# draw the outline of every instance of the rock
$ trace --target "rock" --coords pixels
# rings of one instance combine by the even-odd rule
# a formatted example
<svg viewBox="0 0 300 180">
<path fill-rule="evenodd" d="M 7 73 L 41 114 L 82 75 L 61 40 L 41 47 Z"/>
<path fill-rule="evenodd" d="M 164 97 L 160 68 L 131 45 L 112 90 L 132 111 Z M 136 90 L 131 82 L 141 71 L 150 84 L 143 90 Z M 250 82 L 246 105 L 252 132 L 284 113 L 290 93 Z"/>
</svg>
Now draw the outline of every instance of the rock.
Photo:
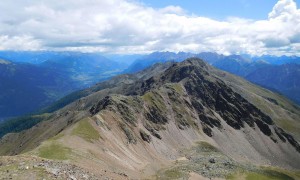
<svg viewBox="0 0 300 180">
<path fill-rule="evenodd" d="M 210 127 L 209 127 L 205 124 L 204 123 L 202 129 L 205 134 L 210 137 L 214 136 L 213 135 L 213 133 Z"/>
<path fill-rule="evenodd" d="M 75 176 L 71 175 L 68 177 L 72 180 L 77 180 L 77 178 Z"/>
<path fill-rule="evenodd" d="M 215 159 L 214 158 L 210 158 L 209 161 L 211 163 L 215 163 Z"/>
<path fill-rule="evenodd" d="M 141 130 L 140 129 L 140 134 L 143 140 L 149 143 L 151 142 L 151 136 L 146 133 L 145 131 Z"/>
</svg>

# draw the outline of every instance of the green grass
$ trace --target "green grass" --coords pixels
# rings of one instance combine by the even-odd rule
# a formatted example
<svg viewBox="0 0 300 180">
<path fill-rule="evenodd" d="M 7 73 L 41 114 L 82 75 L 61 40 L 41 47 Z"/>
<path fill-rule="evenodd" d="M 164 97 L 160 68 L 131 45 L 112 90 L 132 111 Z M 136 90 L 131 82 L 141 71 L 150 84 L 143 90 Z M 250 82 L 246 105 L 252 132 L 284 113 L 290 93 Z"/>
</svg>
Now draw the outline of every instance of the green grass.
<svg viewBox="0 0 300 180">
<path fill-rule="evenodd" d="M 60 133 L 55 136 L 49 139 L 52 140 L 57 140 L 63 137 L 65 135 L 62 133 Z"/>
<path fill-rule="evenodd" d="M 181 178 L 183 175 L 181 172 L 175 169 L 171 169 L 173 170 L 167 170 L 165 173 L 165 177 L 168 178 L 172 179 Z"/>
<path fill-rule="evenodd" d="M 184 93 L 183 89 L 181 85 L 177 83 L 169 83 L 168 82 L 167 87 L 172 89 L 176 91 L 174 92 L 176 92 L 181 95 Z"/>
<path fill-rule="evenodd" d="M 198 153 L 201 152 L 219 152 L 219 150 L 215 147 L 207 142 L 203 141 L 199 141 L 201 142 L 197 142 L 197 144 L 196 149 Z"/>
<path fill-rule="evenodd" d="M 142 97 L 145 102 L 146 100 L 146 102 L 149 106 L 153 106 L 160 110 L 164 112 L 167 109 L 163 98 L 158 92 L 152 91 L 154 92 L 149 92 L 143 95 Z"/>
<path fill-rule="evenodd" d="M 69 159 L 69 156 L 71 152 L 71 149 L 69 148 L 67 148 L 57 143 L 51 142 L 51 144 L 43 146 L 39 149 L 39 156 L 43 158 L 49 159 L 60 160 L 65 160 Z"/>
<path fill-rule="evenodd" d="M 187 173 L 182 171 L 175 167 L 175 168 L 170 169 L 160 172 L 158 175 L 157 174 L 155 179 L 168 180 L 180 179 L 184 179 L 188 177 L 188 174 Z"/>
<path fill-rule="evenodd" d="M 257 172 L 253 172 L 239 173 L 232 175 L 226 178 L 229 180 L 236 180 L 240 179 L 241 176 L 245 178 L 247 180 L 295 180 L 294 178 L 290 176 L 290 174 L 277 171 L 273 170 L 264 170 Z"/>
<path fill-rule="evenodd" d="M 80 137 L 86 140 L 86 141 L 93 142 L 94 140 L 98 140 L 101 136 L 100 136 L 98 131 L 94 129 L 94 127 L 89 123 L 88 119 L 85 119 L 78 122 L 76 127 L 73 129 L 72 134 Z"/>
<path fill-rule="evenodd" d="M 265 174 L 254 173 L 250 173 L 246 176 L 246 180 L 292 180 L 294 179 L 289 176 L 275 171 L 271 172 L 269 172 Z"/>
</svg>

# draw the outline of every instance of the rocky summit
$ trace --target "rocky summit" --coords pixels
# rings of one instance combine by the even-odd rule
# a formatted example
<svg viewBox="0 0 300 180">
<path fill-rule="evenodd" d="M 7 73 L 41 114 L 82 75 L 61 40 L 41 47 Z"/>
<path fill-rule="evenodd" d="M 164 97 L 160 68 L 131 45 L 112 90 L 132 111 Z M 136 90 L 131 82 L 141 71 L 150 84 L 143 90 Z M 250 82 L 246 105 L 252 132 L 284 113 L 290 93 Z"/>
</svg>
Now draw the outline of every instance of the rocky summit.
<svg viewBox="0 0 300 180">
<path fill-rule="evenodd" d="M 198 58 L 191 58 L 179 63 L 157 64 L 145 70 L 135 74 L 121 75 L 87 89 L 78 92 L 71 99 L 66 97 L 67 105 L 47 115 L 45 119 L 36 125 L 19 133 L 6 134 L 0 141 L 0 154 L 5 155 L 15 155 L 11 157 L 7 156 L 1 158 L 1 177 L 7 170 L 8 176 L 18 175 L 46 178 L 53 177 L 75 179 L 146 179 L 203 179 L 207 178 L 234 179 L 241 177 L 252 176 L 260 178 L 299 179 L 300 159 L 300 108 L 280 95 L 250 83 L 241 78 L 214 68 Z M 16 165 L 21 163 L 30 166 L 19 171 Z"/>
</svg>

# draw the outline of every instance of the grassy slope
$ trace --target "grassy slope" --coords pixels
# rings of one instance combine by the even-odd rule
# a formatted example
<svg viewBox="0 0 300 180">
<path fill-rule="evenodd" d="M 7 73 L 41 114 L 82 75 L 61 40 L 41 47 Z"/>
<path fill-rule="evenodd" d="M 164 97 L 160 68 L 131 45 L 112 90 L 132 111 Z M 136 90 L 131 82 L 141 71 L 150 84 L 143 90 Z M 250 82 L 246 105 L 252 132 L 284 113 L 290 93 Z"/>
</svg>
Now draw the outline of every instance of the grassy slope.
<svg viewBox="0 0 300 180">
<path fill-rule="evenodd" d="M 88 118 L 86 119 L 84 119 L 78 122 L 75 128 L 73 129 L 72 134 L 80 137 L 86 140 L 86 141 L 93 142 L 94 140 L 98 140 L 100 137 L 99 132 L 93 128 L 93 126 L 89 123 Z"/>
<path fill-rule="evenodd" d="M 43 158 L 59 160 L 67 160 L 69 158 L 68 155 L 69 154 L 71 153 L 71 149 L 63 146 L 61 144 L 53 142 L 50 143 L 50 144 L 43 146 L 39 149 L 39 156 Z"/>
</svg>

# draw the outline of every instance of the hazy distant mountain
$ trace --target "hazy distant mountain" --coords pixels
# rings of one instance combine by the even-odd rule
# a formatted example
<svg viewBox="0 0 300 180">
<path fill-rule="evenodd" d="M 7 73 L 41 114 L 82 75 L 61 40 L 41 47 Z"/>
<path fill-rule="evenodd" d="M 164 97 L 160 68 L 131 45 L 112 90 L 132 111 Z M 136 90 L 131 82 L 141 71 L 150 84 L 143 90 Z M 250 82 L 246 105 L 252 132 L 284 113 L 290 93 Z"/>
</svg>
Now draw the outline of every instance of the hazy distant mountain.
<svg viewBox="0 0 300 180">
<path fill-rule="evenodd" d="M 245 59 L 241 56 L 235 56 L 235 58 L 229 56 L 217 62 L 212 65 L 220 69 L 242 77 L 252 82 L 260 85 L 266 88 L 279 92 L 292 100 L 300 105 L 300 64 L 289 64 L 289 62 L 295 62 L 296 57 L 291 57 L 291 59 L 285 59 L 285 62 L 288 62 L 288 64 L 278 65 L 283 62 L 280 62 L 271 64 L 269 58 L 269 62 L 262 60 L 253 61 Z"/>
<path fill-rule="evenodd" d="M 126 66 L 127 66 L 131 65 L 134 61 L 143 57 L 145 55 L 137 54 L 128 55 L 124 54 L 125 55 L 117 54 L 105 54 L 105 58 L 106 56 L 107 58 L 117 62 Z"/>
<path fill-rule="evenodd" d="M 191 53 L 179 52 L 180 53 L 168 52 L 155 52 L 148 55 L 146 55 L 134 61 L 125 71 L 125 73 L 134 73 L 147 68 L 156 63 L 161 63 L 169 61 L 174 62 L 178 62 L 182 61 L 187 58 L 192 57 L 196 56 L 195 55 Z"/>
<path fill-rule="evenodd" d="M 242 76 L 246 75 L 254 69 L 258 68 L 258 65 L 263 65 L 265 64 L 258 63 L 254 63 L 249 59 L 243 57 L 239 55 L 231 55 L 229 56 L 225 56 L 221 59 L 220 60 L 213 63 L 212 65 L 218 68 L 226 71 L 237 75 Z"/>
<path fill-rule="evenodd" d="M 253 57 L 252 56 L 252 60 L 255 61 L 259 61 L 261 60 L 267 62 L 271 64 L 279 65 L 292 63 L 296 64 L 300 64 L 300 57 L 296 56 L 277 56 L 263 55 L 265 56 Z"/>
<path fill-rule="evenodd" d="M 63 56 L 69 52 L 64 52 L 46 51 L 0 51 L 0 58 L 8 60 L 14 62 L 21 62 L 35 64 L 39 64 L 48 60 L 51 60 L 61 58 L 61 56 Z"/>
<path fill-rule="evenodd" d="M 273 66 L 267 66 L 263 68 L 258 69 L 248 74 L 245 78 L 250 81 L 263 86 L 270 89 L 273 89 L 283 94 L 293 100 L 299 104 L 300 104 L 300 65 L 298 64 L 283 64 L 285 65 Z"/>
</svg>

